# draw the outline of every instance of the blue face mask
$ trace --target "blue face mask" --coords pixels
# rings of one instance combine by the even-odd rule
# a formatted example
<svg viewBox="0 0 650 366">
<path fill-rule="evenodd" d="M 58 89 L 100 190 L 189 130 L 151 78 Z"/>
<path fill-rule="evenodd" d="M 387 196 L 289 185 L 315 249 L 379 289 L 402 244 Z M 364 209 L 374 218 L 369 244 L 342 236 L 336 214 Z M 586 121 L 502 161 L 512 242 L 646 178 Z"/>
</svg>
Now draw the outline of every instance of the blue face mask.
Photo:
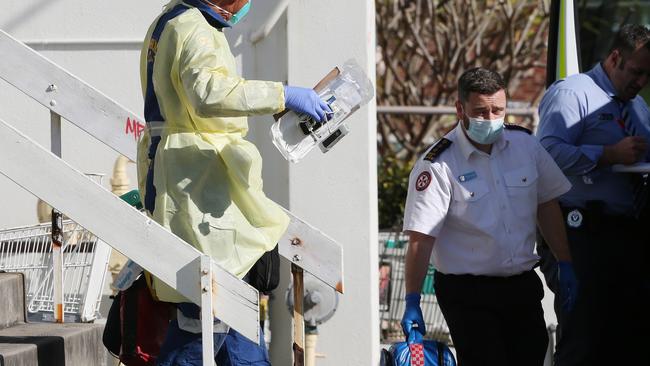
<svg viewBox="0 0 650 366">
<path fill-rule="evenodd" d="M 240 22 L 249 12 L 251 8 L 251 1 L 248 1 L 238 12 L 234 14 L 213 3 L 211 0 L 205 0 L 206 2 L 230 15 L 231 15 L 229 22 L 232 26 Z"/>
<path fill-rule="evenodd" d="M 504 129 L 504 118 L 500 118 L 491 120 L 484 120 L 486 119 L 468 117 L 469 121 L 469 127 L 466 131 L 470 139 L 479 144 L 485 145 L 489 145 L 495 142 L 502 133 Z"/>
<path fill-rule="evenodd" d="M 251 8 L 251 1 L 248 1 L 237 13 L 233 14 L 229 22 L 233 25 L 234 25 L 240 22 L 249 12 Z"/>
</svg>

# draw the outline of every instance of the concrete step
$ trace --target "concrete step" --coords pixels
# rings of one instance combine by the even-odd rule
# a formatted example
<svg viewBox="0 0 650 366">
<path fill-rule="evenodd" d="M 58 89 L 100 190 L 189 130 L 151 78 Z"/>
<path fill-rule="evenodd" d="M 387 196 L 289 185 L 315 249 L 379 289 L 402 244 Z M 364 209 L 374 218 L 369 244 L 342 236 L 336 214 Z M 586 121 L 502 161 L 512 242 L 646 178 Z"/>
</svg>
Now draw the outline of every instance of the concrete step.
<svg viewBox="0 0 650 366">
<path fill-rule="evenodd" d="M 106 352 L 101 340 L 102 339 L 103 325 L 97 324 L 83 324 L 75 323 L 65 324 L 43 323 L 31 323 L 27 324 L 18 324 L 8 328 L 0 330 L 0 366 L 99 366 L 106 365 Z"/>
<path fill-rule="evenodd" d="M 36 365 L 31 360 L 37 359 L 38 356 L 37 351 L 37 346 L 33 344 L 0 344 L 0 366 L 31 366 Z"/>
<path fill-rule="evenodd" d="M 0 329 L 4 329 L 25 321 L 25 298 L 23 280 L 22 274 L 14 273 L 0 273 Z"/>
</svg>

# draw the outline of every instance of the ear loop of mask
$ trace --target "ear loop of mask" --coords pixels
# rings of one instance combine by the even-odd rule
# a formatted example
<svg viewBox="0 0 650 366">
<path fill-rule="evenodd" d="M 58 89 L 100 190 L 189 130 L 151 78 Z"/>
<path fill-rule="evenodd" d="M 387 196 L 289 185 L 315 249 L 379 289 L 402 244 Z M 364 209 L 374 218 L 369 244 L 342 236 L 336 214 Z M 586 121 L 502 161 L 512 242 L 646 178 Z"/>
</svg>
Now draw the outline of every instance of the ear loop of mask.
<svg viewBox="0 0 650 366">
<path fill-rule="evenodd" d="M 234 25 L 240 22 L 248 13 L 251 7 L 251 1 L 248 1 L 238 12 L 233 14 L 234 13 L 230 12 L 215 4 L 210 0 L 201 0 L 221 10 L 231 16 L 230 17 L 229 23 L 233 24 Z"/>
<path fill-rule="evenodd" d="M 234 25 L 238 23 L 247 15 L 250 10 L 251 6 L 251 0 L 249 0 L 237 13 L 233 14 L 231 18 L 230 23 Z"/>
</svg>

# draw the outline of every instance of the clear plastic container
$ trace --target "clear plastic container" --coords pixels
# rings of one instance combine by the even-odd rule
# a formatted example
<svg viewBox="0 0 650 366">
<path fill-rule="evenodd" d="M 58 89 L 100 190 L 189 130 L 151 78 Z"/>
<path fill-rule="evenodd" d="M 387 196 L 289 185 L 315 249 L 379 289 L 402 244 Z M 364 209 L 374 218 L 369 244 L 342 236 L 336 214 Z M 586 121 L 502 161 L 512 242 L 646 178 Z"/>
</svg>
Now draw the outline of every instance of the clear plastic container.
<svg viewBox="0 0 650 366">
<path fill-rule="evenodd" d="M 333 112 L 328 121 L 320 123 L 313 120 L 310 116 L 289 111 L 271 126 L 271 133 L 274 144 L 285 158 L 292 163 L 298 162 L 308 154 L 312 149 L 318 145 L 323 153 L 327 152 L 342 138 L 349 132 L 349 128 L 343 122 L 355 112 L 374 98 L 374 88 L 371 81 L 355 60 L 349 60 L 343 65 L 335 69 L 338 74 L 332 78 L 326 78 L 325 83 L 321 83 L 316 89 L 320 97 L 329 104 Z"/>
</svg>

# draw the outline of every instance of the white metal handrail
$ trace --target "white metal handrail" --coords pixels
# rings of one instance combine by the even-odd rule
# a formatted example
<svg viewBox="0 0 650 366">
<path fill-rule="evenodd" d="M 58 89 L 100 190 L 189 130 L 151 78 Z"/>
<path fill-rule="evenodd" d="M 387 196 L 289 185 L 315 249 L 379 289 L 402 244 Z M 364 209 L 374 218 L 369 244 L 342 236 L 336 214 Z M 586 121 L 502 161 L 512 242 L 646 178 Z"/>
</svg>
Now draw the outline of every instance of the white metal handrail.
<svg viewBox="0 0 650 366">
<path fill-rule="evenodd" d="M 0 30 L 0 77 L 50 110 L 88 133 L 119 153 L 136 162 L 137 148 L 137 140 L 144 127 L 143 121 L 140 117 L 46 58 L 6 33 Z"/>
<path fill-rule="evenodd" d="M 385 105 L 381 106 L 377 106 L 377 113 L 382 114 L 413 114 L 436 115 L 449 114 L 453 115 L 457 113 L 455 106 L 418 106 L 396 105 Z M 534 116 L 537 112 L 537 108 L 533 107 L 513 108 L 507 107 L 507 114 L 521 116 Z"/>
<path fill-rule="evenodd" d="M 68 320 L 87 322 L 95 320 L 99 309 L 105 277 L 110 255 L 110 247 L 76 223 L 70 220 L 63 220 L 62 252 L 65 260 L 63 264 L 64 311 Z M 53 277 L 54 269 L 52 265 L 53 247 L 51 241 L 52 227 L 50 222 L 34 225 L 0 230 L 0 270 L 24 273 L 27 311 L 29 320 L 41 321 L 52 319 L 55 308 L 53 294 Z"/>
<path fill-rule="evenodd" d="M 106 48 L 135 49 L 140 49 L 144 43 L 143 39 L 112 38 L 100 39 L 62 39 L 45 38 L 41 39 L 25 39 L 21 41 L 29 47 L 40 49 L 52 49 L 66 47 L 72 47 L 95 48 L 99 47 Z"/>
</svg>

